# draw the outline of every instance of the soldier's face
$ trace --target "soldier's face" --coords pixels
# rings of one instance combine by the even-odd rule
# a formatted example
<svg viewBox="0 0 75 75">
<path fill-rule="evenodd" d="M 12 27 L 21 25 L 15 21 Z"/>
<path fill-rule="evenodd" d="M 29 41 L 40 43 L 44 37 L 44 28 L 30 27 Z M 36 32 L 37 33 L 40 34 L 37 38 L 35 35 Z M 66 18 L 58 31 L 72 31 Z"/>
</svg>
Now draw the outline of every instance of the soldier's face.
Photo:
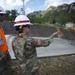
<svg viewBox="0 0 75 75">
<path fill-rule="evenodd" d="M 23 27 L 23 33 L 28 34 L 30 29 L 29 27 Z"/>
</svg>

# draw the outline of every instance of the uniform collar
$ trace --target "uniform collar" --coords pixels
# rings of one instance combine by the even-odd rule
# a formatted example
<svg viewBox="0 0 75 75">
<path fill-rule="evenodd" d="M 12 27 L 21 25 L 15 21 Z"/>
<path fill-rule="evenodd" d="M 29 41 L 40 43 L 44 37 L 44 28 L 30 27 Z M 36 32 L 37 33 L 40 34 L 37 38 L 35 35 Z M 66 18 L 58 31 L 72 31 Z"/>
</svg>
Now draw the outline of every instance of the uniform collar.
<svg viewBox="0 0 75 75">
<path fill-rule="evenodd" d="M 24 35 L 21 33 L 18 35 L 21 37 L 27 37 L 29 35 Z"/>
</svg>

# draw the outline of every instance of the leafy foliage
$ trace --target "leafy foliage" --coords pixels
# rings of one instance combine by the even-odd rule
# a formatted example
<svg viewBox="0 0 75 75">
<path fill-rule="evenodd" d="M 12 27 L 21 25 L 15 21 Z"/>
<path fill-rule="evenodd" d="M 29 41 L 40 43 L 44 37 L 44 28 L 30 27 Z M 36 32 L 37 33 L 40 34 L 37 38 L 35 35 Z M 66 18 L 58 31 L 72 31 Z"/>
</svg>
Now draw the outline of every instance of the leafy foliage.
<svg viewBox="0 0 75 75">
<path fill-rule="evenodd" d="M 32 23 L 36 23 L 47 24 L 58 24 L 62 25 L 68 22 L 72 22 L 75 23 L 75 2 L 74 2 L 70 4 L 64 4 L 57 7 L 51 6 L 46 10 L 42 11 L 36 11 L 27 15 Z M 4 20 L 9 21 L 14 21 L 15 17 L 20 14 L 16 11 L 18 10 L 10 10 L 12 11 L 7 10 L 6 13 L 6 19 Z"/>
<path fill-rule="evenodd" d="M 35 13 L 37 14 L 33 13 L 35 12 L 28 14 L 28 16 L 30 19 L 32 23 L 49 23 L 53 24 L 58 23 L 61 25 L 67 23 L 67 22 L 71 22 L 75 23 L 75 2 L 74 2 L 70 4 L 64 4 L 57 7 L 51 6 L 46 10 L 44 11 L 40 11 L 42 12 L 37 11 L 38 13 L 39 14 Z"/>
<path fill-rule="evenodd" d="M 17 11 L 18 10 L 10 10 L 12 11 L 6 10 L 6 16 L 5 20 L 8 21 L 14 21 L 15 17 L 19 14 Z"/>
</svg>

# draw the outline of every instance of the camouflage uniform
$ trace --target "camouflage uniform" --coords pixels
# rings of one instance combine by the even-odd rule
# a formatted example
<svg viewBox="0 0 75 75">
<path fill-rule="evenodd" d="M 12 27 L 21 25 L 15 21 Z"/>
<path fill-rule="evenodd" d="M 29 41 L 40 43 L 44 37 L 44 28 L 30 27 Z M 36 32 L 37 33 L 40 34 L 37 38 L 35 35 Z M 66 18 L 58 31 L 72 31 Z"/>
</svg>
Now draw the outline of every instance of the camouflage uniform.
<svg viewBox="0 0 75 75">
<path fill-rule="evenodd" d="M 27 36 L 22 36 L 21 34 L 17 36 L 16 36 L 12 43 L 13 48 L 15 55 L 16 58 L 19 62 L 18 66 L 19 70 L 18 72 L 22 74 L 19 75 L 37 75 L 38 74 L 39 64 L 38 66 L 38 61 L 36 55 L 37 55 L 36 52 L 36 47 L 41 47 L 41 46 L 45 47 L 49 45 L 52 41 L 53 37 L 53 35 L 49 37 L 51 38 L 45 40 L 37 39 L 30 38 Z M 38 43 L 42 42 L 41 43 L 41 44 Z"/>
</svg>

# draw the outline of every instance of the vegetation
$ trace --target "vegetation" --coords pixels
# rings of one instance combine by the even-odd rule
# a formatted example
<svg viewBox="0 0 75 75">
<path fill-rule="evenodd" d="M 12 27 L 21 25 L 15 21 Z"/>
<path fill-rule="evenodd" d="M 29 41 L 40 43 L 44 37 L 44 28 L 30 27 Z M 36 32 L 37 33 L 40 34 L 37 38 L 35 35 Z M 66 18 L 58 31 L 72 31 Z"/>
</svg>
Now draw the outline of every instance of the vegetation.
<svg viewBox="0 0 75 75">
<path fill-rule="evenodd" d="M 40 25 L 38 24 L 42 25 L 46 25 L 53 24 L 60 27 L 63 27 L 65 23 L 70 22 L 71 22 L 75 23 L 75 2 L 74 2 L 70 4 L 64 4 L 57 7 L 51 6 L 46 10 L 42 11 L 36 11 L 27 15 L 32 23 L 37 23 L 36 26 L 37 24 Z M 6 19 L 4 20 L 9 21 L 14 21 L 15 17 L 20 14 L 16 11 L 18 10 L 10 10 L 12 11 L 7 10 L 6 13 Z"/>
<path fill-rule="evenodd" d="M 18 10 L 10 10 L 12 11 L 6 10 L 6 16 L 5 21 L 14 21 L 15 17 L 19 14 L 17 11 Z"/>
<path fill-rule="evenodd" d="M 56 24 L 61 26 L 68 22 L 72 22 L 75 23 L 75 1 L 74 3 L 68 4 L 64 4 L 57 7 L 51 6 L 46 10 L 44 11 L 40 11 L 42 12 L 36 11 L 39 12 L 38 14 L 33 12 L 33 13 L 28 14 L 28 16 L 30 19 L 32 23 L 43 23 L 47 24 L 45 23 L 52 24 Z"/>
<path fill-rule="evenodd" d="M 45 58 L 39 59 L 40 71 L 39 70 L 40 74 L 41 75 L 75 75 L 75 70 L 74 72 L 75 68 L 75 59 L 74 61 L 75 55 L 70 55 L 68 56 L 61 56 L 50 58 Z"/>
</svg>

